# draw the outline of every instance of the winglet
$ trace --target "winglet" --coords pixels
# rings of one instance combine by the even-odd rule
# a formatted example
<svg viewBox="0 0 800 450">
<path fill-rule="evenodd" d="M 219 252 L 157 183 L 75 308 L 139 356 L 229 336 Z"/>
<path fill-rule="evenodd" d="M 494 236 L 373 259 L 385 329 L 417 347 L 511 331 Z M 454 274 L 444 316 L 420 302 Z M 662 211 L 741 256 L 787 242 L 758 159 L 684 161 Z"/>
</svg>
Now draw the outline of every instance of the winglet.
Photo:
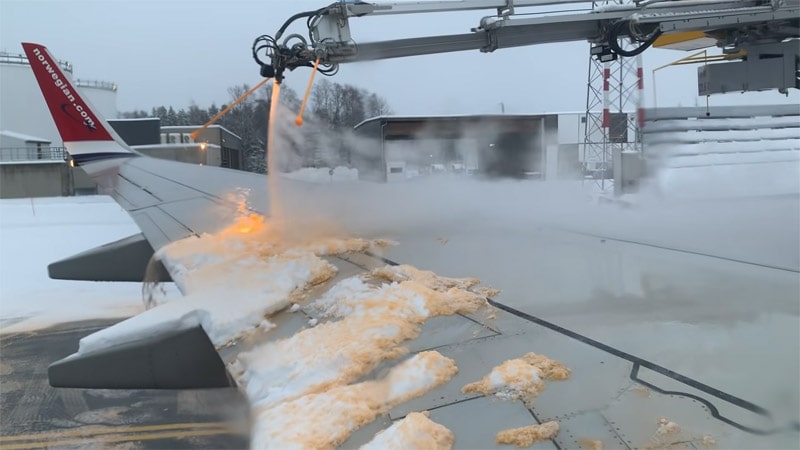
<svg viewBox="0 0 800 450">
<path fill-rule="evenodd" d="M 136 155 L 116 134 L 80 94 L 52 56 L 43 45 L 31 43 L 22 43 L 23 47 L 42 93 L 60 134 L 68 151 L 75 161 L 79 164 L 96 160 Z"/>
</svg>

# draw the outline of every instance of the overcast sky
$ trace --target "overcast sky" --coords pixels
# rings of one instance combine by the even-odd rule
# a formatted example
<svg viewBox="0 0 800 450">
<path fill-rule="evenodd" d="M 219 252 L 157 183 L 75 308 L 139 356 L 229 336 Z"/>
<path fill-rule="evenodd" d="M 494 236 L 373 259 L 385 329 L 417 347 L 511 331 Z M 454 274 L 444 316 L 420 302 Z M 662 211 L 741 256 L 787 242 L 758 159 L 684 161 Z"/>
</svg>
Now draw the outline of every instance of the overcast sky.
<svg viewBox="0 0 800 450">
<path fill-rule="evenodd" d="M 160 104 L 184 109 L 193 102 L 202 107 L 230 102 L 227 87 L 245 83 L 252 85 L 259 81 L 258 67 L 251 58 L 252 40 L 263 33 L 273 35 L 283 22 L 294 13 L 324 6 L 331 1 L 285 0 L 244 1 L 240 0 L 96 0 L 70 1 L 0 0 L 0 51 L 22 54 L 21 41 L 44 43 L 55 57 L 73 63 L 75 78 L 116 82 L 119 86 L 117 102 L 119 111 L 148 110 Z M 332 81 L 354 84 L 384 96 L 397 114 L 500 113 L 502 103 L 507 113 L 579 111 L 585 109 L 589 43 L 575 42 L 501 50 L 486 55 L 476 51 L 345 65 Z M 466 13 L 438 13 L 425 15 L 357 18 L 350 21 L 354 40 L 362 42 L 413 36 L 469 32 L 489 10 Z M 705 99 L 697 96 L 695 65 L 665 68 L 656 73 L 658 106 L 684 106 L 705 105 Z M 711 97 L 711 105 L 799 102 L 796 90 L 788 97 L 775 93 L 735 94 Z M 683 52 L 650 49 L 644 53 L 646 106 L 653 105 L 651 70 L 689 54 Z M 301 70 L 289 74 L 286 84 L 301 92 L 307 83 L 309 70 Z M 301 20 L 293 31 L 306 34 Z"/>
</svg>

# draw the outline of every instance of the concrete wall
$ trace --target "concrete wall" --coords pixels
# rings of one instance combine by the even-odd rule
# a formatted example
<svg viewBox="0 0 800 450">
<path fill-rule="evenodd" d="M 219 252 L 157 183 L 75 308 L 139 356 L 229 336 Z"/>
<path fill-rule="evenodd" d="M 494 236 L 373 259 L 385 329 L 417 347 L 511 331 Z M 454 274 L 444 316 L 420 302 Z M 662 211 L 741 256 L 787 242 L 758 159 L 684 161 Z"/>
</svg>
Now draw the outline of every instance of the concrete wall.
<svg viewBox="0 0 800 450">
<path fill-rule="evenodd" d="M 580 151 L 580 145 L 576 143 L 570 144 L 559 144 L 558 149 L 558 165 L 557 169 L 558 179 L 579 179 L 583 177 L 579 151 Z"/>
<path fill-rule="evenodd" d="M 73 193 L 76 195 L 94 195 L 98 193 L 97 183 L 92 180 L 81 167 L 70 168 L 70 174 L 72 178 L 73 188 Z"/>
<path fill-rule="evenodd" d="M 641 154 L 635 151 L 622 151 L 618 148 L 613 148 L 613 155 L 614 187 L 614 194 L 619 195 L 631 193 L 638 191 L 641 179 L 644 175 L 644 161 Z"/>
<path fill-rule="evenodd" d="M 581 144 L 585 141 L 583 137 L 585 124 L 582 119 L 585 117 L 585 113 L 563 113 L 557 115 L 558 143 L 561 144 Z"/>
<path fill-rule="evenodd" d="M 64 161 L 48 161 L 46 162 L 29 162 L 7 163 L 0 164 L 0 198 L 17 198 L 63 196 L 72 194 L 72 187 L 70 169 Z"/>
<path fill-rule="evenodd" d="M 583 160 L 583 150 L 585 126 L 585 118 L 586 114 L 581 112 L 558 114 L 558 122 L 557 126 L 558 132 L 558 161 L 557 174 L 559 179 L 569 179 L 580 178 L 583 176 L 581 163 Z"/>
<path fill-rule="evenodd" d="M 243 165 L 241 145 L 241 139 L 223 127 L 216 125 L 211 126 L 199 133 L 196 139 L 192 140 L 190 134 L 200 128 L 200 124 L 190 126 L 162 126 L 160 132 L 160 143 L 167 145 L 190 145 L 202 143 L 217 147 L 216 150 L 209 147 L 208 157 L 199 163 L 237 169 L 241 169 Z M 191 162 L 195 160 L 179 159 L 183 162 Z M 147 153 L 157 157 L 162 157 L 155 154 Z"/>
<path fill-rule="evenodd" d="M 140 146 L 133 147 L 136 150 L 145 155 L 157 158 L 193 164 L 216 166 L 221 166 L 221 151 L 219 145 L 191 143 L 191 144 Z"/>
</svg>

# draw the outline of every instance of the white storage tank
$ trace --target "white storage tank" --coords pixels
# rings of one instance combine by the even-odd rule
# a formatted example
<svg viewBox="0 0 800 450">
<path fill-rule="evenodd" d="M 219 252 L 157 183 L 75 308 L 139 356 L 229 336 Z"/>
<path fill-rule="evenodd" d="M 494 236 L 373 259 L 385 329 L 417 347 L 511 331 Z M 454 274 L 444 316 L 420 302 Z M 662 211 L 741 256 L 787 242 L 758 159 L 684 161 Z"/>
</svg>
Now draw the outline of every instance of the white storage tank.
<svg viewBox="0 0 800 450">
<path fill-rule="evenodd" d="M 0 122 L 2 129 L 48 140 L 55 146 L 62 146 L 63 142 L 58 132 L 25 55 L 0 52 Z M 80 80 L 78 90 L 97 110 L 105 118 L 116 118 L 118 114 L 116 107 L 116 95 L 117 87 L 115 83 Z M 69 62 L 59 60 L 58 63 L 69 79 L 74 83 L 73 68 Z"/>
<path fill-rule="evenodd" d="M 89 101 L 94 109 L 103 117 L 107 119 L 115 119 L 118 117 L 117 102 L 117 87 L 116 83 L 92 80 L 78 79 L 74 81 L 82 96 Z"/>
</svg>

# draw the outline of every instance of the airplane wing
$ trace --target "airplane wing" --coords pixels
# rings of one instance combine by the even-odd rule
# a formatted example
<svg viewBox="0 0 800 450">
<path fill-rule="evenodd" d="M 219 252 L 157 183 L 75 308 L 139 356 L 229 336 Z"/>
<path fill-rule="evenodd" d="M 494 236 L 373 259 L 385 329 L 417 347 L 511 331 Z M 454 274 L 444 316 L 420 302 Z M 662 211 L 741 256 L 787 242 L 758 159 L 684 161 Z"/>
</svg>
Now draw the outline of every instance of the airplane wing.
<svg viewBox="0 0 800 450">
<path fill-rule="evenodd" d="M 71 157 L 129 212 L 143 233 L 50 265 L 51 276 L 106 280 L 143 279 L 147 284 L 172 279 L 185 295 L 81 340 L 79 351 L 49 367 L 50 383 L 57 387 L 108 388 L 202 388 L 235 386 L 247 393 L 253 412 L 252 444 L 254 448 L 316 448 L 370 446 L 379 448 L 493 448 L 507 445 L 562 448 L 761 447 L 788 448 L 797 443 L 796 391 L 789 388 L 785 404 L 762 394 L 792 375 L 764 373 L 762 386 L 749 392 L 712 368 L 687 374 L 670 367 L 689 369 L 707 362 L 682 360 L 680 355 L 694 355 L 690 339 L 718 339 L 720 335 L 686 328 L 686 339 L 657 330 L 663 320 L 644 320 L 630 312 L 642 309 L 664 315 L 669 301 L 687 301 L 664 280 L 700 271 L 680 280 L 692 289 L 713 295 L 698 279 L 720 270 L 704 259 L 546 227 L 522 230 L 502 224 L 491 234 L 475 233 L 492 220 L 475 213 L 457 224 L 432 224 L 423 240 L 402 234 L 425 220 L 405 213 L 395 218 L 397 247 L 378 237 L 352 238 L 318 216 L 304 215 L 294 222 L 279 224 L 270 216 L 266 176 L 142 157 L 124 144 L 79 94 L 42 45 L 25 43 L 25 51 Z M 385 212 L 405 207 L 393 188 L 375 185 L 373 197 L 348 196 L 364 186 L 318 187 L 296 184 L 292 204 L 356 198 L 363 204 L 336 205 L 340 214 L 361 210 Z M 778 297 L 794 290 L 797 272 L 753 273 L 738 266 L 726 268 L 745 282 L 769 283 Z M 578 266 L 603 257 L 607 292 L 564 274 L 588 272 Z M 486 275 L 492 283 L 525 286 L 500 295 L 471 278 L 450 278 L 403 264 L 413 262 L 455 276 Z M 619 348 L 646 341 L 676 339 L 672 352 L 642 355 Z M 537 313 L 537 299 L 551 317 L 559 317 L 560 324 Z M 594 319 L 613 326 L 597 329 L 582 323 Z M 613 342 L 613 346 L 576 329 L 588 330 Z M 552 256 L 547 264 L 533 254 L 544 252 Z M 728 371 L 731 358 L 721 360 L 720 370 Z M 589 296 L 598 303 L 580 303 Z"/>
</svg>

